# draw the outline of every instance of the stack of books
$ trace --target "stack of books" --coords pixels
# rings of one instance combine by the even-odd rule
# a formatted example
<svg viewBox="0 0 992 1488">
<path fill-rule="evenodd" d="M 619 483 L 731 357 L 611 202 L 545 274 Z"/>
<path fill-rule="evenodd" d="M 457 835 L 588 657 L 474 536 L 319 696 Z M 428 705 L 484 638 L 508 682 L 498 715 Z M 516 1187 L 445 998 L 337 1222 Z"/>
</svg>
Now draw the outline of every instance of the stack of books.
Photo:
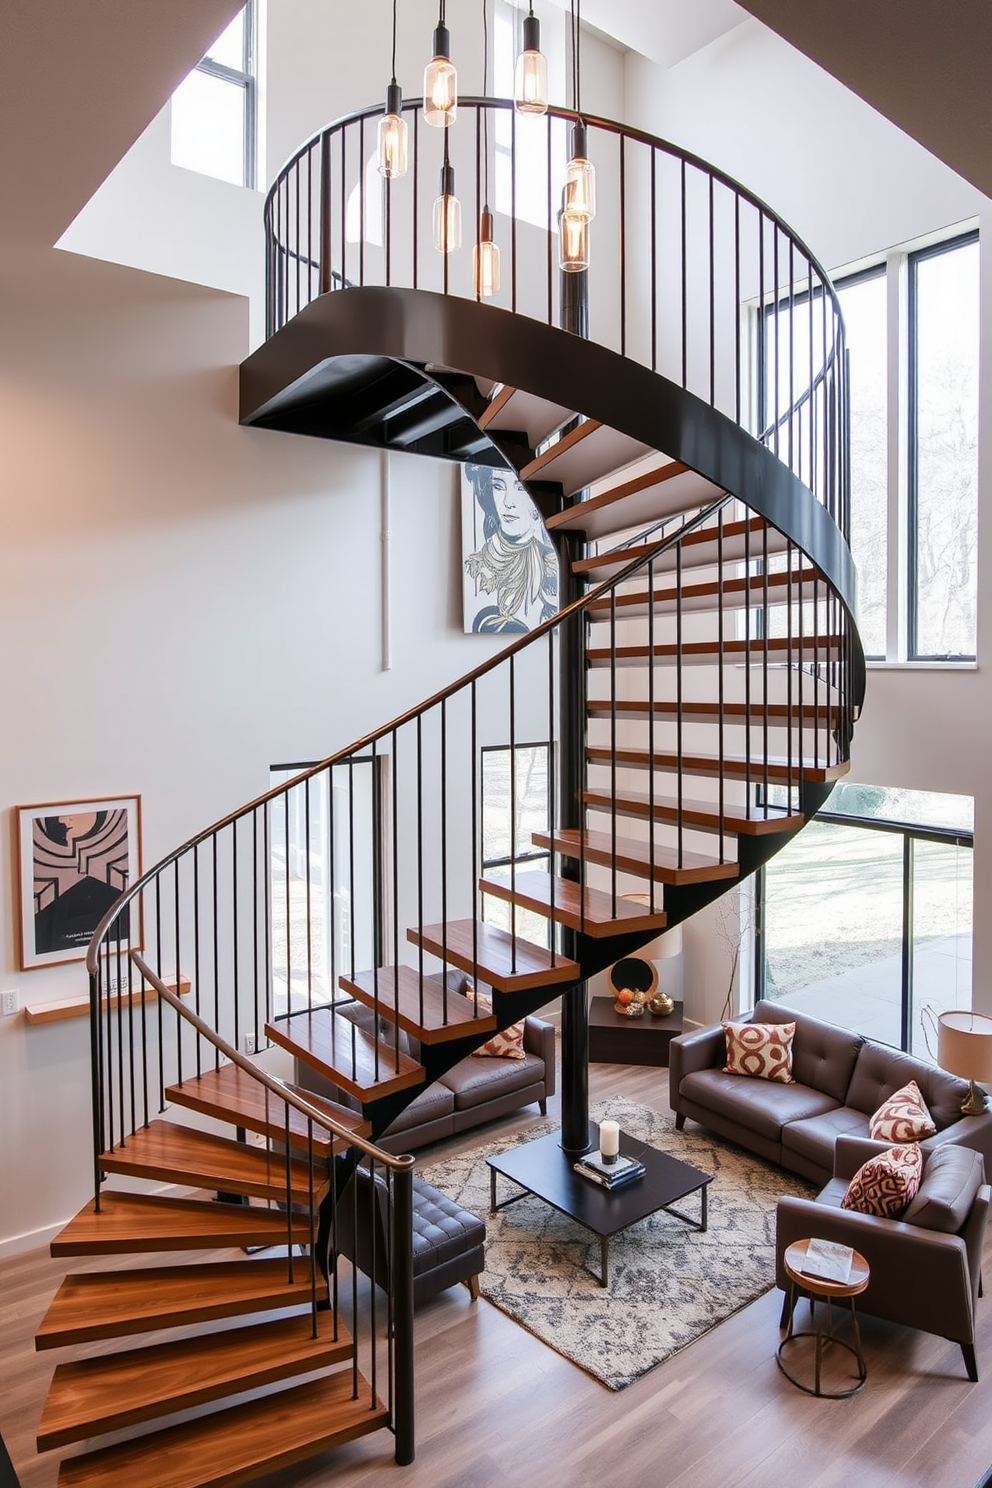
<svg viewBox="0 0 992 1488">
<path fill-rule="evenodd" d="M 611 1162 L 605 1161 L 599 1151 L 592 1151 L 575 1163 L 574 1168 L 576 1172 L 610 1190 L 616 1189 L 639 1179 L 644 1176 L 646 1169 L 638 1159 L 620 1154 Z"/>
</svg>

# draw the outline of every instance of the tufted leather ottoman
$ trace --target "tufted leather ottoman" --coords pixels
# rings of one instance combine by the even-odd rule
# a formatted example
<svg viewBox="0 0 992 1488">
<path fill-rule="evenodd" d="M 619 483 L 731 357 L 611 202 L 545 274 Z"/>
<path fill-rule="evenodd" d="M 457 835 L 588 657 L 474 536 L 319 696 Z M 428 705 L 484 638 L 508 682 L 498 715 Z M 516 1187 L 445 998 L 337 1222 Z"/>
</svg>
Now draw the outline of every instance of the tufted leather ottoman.
<svg viewBox="0 0 992 1488">
<path fill-rule="evenodd" d="M 458 1282 L 467 1283 L 473 1300 L 478 1297 L 478 1277 L 484 1268 L 485 1222 L 415 1175 L 413 1179 L 413 1266 L 415 1307 Z M 378 1174 L 373 1182 L 367 1170 L 360 1166 L 338 1202 L 335 1248 L 385 1289 L 389 1289 L 389 1195 L 386 1183 Z"/>
</svg>

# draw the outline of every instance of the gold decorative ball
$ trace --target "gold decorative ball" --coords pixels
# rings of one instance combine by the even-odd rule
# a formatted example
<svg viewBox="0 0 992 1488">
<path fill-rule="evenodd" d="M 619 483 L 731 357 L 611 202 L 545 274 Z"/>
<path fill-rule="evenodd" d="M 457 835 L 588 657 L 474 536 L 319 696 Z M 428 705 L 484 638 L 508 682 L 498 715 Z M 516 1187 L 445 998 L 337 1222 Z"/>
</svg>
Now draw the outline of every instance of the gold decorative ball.
<svg viewBox="0 0 992 1488">
<path fill-rule="evenodd" d="M 667 993 L 661 992 L 652 997 L 648 1005 L 652 1015 L 660 1017 L 670 1016 L 674 1010 L 674 1001 Z"/>
</svg>

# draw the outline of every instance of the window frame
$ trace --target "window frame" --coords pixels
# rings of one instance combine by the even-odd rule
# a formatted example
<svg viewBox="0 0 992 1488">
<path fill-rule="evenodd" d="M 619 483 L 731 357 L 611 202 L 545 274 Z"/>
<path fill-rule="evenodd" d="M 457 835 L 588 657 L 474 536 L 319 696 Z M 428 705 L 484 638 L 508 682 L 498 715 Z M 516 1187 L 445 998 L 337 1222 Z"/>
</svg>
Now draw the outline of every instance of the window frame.
<svg viewBox="0 0 992 1488">
<path fill-rule="evenodd" d="M 902 932 L 900 986 L 900 1050 L 910 1052 L 913 1013 L 914 923 L 914 848 L 917 841 L 974 850 L 974 830 L 919 825 L 886 818 L 868 817 L 824 808 L 816 813 L 815 822 L 902 835 Z M 762 863 L 754 875 L 753 923 L 752 1006 L 766 995 L 767 958 L 765 952 L 767 885 L 766 864 Z"/>
<path fill-rule="evenodd" d="M 243 154 L 242 187 L 255 190 L 257 173 L 257 34 L 257 0 L 246 0 L 243 9 L 244 20 L 242 58 L 242 68 L 234 68 L 213 58 L 209 51 L 192 70 L 243 89 Z"/>
<path fill-rule="evenodd" d="M 975 653 L 946 654 L 921 651 L 918 646 L 917 582 L 918 576 L 916 406 L 917 371 L 915 271 L 917 264 L 981 241 L 980 227 L 957 224 L 952 229 L 874 256 L 849 271 L 838 270 L 830 277 L 837 293 L 877 276 L 884 276 L 887 296 L 886 327 L 887 380 L 886 404 L 887 477 L 886 482 L 886 653 L 865 655 L 868 663 L 881 666 L 970 667 L 977 665 L 977 633 Z M 774 339 L 773 317 L 801 311 L 809 302 L 810 290 L 806 288 L 778 297 L 774 294 L 750 303 L 753 308 L 754 430 L 772 452 L 779 454 L 779 433 L 768 420 L 769 385 L 775 373 L 769 362 Z M 822 291 L 813 289 L 814 303 Z"/>
</svg>

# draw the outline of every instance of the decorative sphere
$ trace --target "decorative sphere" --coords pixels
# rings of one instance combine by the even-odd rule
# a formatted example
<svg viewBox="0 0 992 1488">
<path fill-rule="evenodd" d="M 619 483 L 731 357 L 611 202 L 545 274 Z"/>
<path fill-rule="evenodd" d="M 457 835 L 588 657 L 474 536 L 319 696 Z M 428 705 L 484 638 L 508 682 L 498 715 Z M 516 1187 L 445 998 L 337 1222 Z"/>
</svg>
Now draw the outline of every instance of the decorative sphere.
<svg viewBox="0 0 992 1488">
<path fill-rule="evenodd" d="M 661 992 L 652 997 L 648 1005 L 653 1016 L 661 1017 L 671 1016 L 675 1005 L 673 999 L 667 993 Z"/>
</svg>

